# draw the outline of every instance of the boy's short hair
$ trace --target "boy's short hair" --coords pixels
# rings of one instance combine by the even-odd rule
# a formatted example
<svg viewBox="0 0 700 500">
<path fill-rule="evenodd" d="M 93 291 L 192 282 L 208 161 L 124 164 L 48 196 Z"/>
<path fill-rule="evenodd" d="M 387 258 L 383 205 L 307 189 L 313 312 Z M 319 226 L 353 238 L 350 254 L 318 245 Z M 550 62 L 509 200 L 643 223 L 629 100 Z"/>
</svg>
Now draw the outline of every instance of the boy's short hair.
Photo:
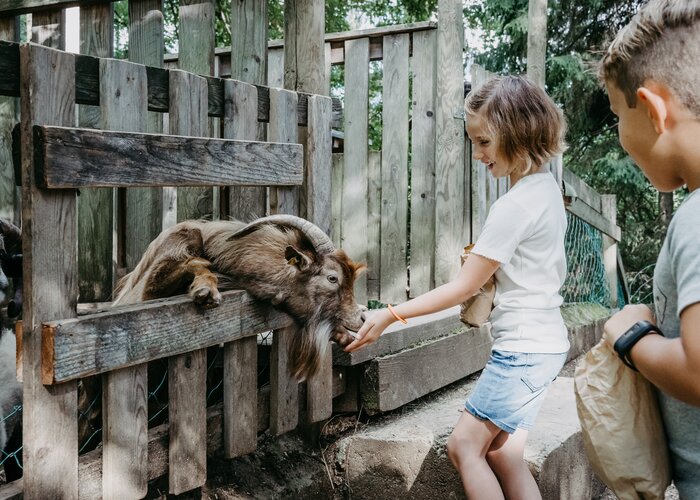
<svg viewBox="0 0 700 500">
<path fill-rule="evenodd" d="M 543 89 L 525 77 L 515 76 L 497 76 L 471 91 L 465 99 L 465 110 L 467 117 L 479 113 L 484 120 L 491 135 L 496 139 L 497 145 L 508 161 L 520 160 L 524 163 L 523 173 L 527 173 L 534 168 L 539 168 L 550 159 L 565 150 L 564 137 L 566 129 L 566 122 L 561 111 Z"/>
<path fill-rule="evenodd" d="M 700 70 L 697 65 L 700 61 L 700 0 L 649 0 L 625 27 L 620 30 L 600 62 L 598 73 L 600 79 L 613 84 L 624 94 L 629 108 L 635 108 L 637 99 L 635 91 L 650 79 L 668 86 L 676 97 L 696 116 L 700 117 Z"/>
</svg>

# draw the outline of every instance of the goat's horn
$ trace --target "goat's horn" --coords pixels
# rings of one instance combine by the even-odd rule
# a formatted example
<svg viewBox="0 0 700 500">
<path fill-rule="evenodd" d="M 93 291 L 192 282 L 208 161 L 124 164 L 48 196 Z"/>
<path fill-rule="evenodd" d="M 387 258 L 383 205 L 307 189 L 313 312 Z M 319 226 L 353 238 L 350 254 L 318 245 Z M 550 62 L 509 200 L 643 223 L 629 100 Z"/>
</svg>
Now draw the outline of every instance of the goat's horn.
<svg viewBox="0 0 700 500">
<path fill-rule="evenodd" d="M 260 218 L 252 222 L 238 231 L 228 238 L 228 240 L 244 236 L 254 231 L 262 225 L 267 224 L 271 224 L 289 226 L 298 229 L 309 238 L 315 250 L 322 255 L 330 253 L 335 250 L 334 245 L 326 233 L 317 226 L 305 219 L 295 216 L 287 214 L 278 214 Z"/>
<path fill-rule="evenodd" d="M 21 237 L 21 232 L 19 228 L 12 223 L 4 219 L 0 218 L 0 232 L 7 237 L 13 238 L 19 240 Z"/>
</svg>

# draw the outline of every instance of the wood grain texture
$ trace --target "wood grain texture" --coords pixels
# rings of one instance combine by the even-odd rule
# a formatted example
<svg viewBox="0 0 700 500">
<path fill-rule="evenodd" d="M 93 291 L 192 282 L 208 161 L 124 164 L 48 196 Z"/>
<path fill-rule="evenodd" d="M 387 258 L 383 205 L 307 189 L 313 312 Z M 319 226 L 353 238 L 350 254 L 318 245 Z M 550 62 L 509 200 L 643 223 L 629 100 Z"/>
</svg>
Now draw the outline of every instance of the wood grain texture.
<svg viewBox="0 0 700 500">
<path fill-rule="evenodd" d="M 332 147 L 331 126 L 331 101 L 328 97 L 316 95 L 309 98 L 309 121 L 307 129 L 307 137 L 304 150 L 304 160 L 306 176 L 307 201 L 306 218 L 320 228 L 328 235 L 331 231 L 331 151 Z"/>
<path fill-rule="evenodd" d="M 346 107 L 344 133 L 344 165 L 342 191 L 336 195 L 342 196 L 342 215 L 339 220 L 341 235 L 339 246 L 345 250 L 352 258 L 362 262 L 367 262 L 368 230 L 368 207 L 367 203 L 368 183 L 368 128 L 369 86 L 369 38 L 349 40 L 345 42 L 345 101 Z M 357 303 L 367 304 L 367 275 L 363 274 L 356 281 L 354 290 Z"/>
<path fill-rule="evenodd" d="M 116 307 L 107 312 L 85 315 L 75 319 L 48 322 L 43 325 L 44 341 L 44 383 L 52 384 L 105 372 L 199 349 L 290 325 L 291 319 L 282 313 L 255 302 L 248 294 L 242 291 L 222 292 L 222 302 L 219 307 L 209 310 L 201 310 L 187 297 L 156 300 L 130 306 Z"/>
<path fill-rule="evenodd" d="M 169 493 L 176 495 L 202 486 L 206 481 L 206 387 L 207 353 L 206 348 L 172 357 L 168 361 L 169 456 L 168 460 L 169 478 Z"/>
<path fill-rule="evenodd" d="M 564 167 L 563 172 L 563 180 L 572 186 L 576 193 L 576 197 L 585 203 L 595 211 L 601 214 L 602 210 L 602 199 L 600 195 L 587 184 L 568 169 Z"/>
<path fill-rule="evenodd" d="M 79 5 L 80 0 L 5 0 L 0 8 L 0 12 L 4 15 L 16 15 L 48 10 L 58 10 L 59 6 L 62 9 Z M 90 0 L 96 3 L 103 2 L 107 3 L 114 0 Z"/>
<path fill-rule="evenodd" d="M 257 88 L 253 85 L 233 80 L 228 80 L 225 87 L 226 97 L 226 110 L 224 118 L 224 139 L 255 140 L 258 133 L 258 123 L 256 119 Z M 267 208 L 267 187 L 239 186 L 230 186 L 228 191 L 229 203 L 229 215 L 240 220 L 252 220 L 265 215 Z"/>
<path fill-rule="evenodd" d="M 410 240 L 411 250 L 410 297 L 414 297 L 430 290 L 434 285 L 435 237 L 435 96 L 436 82 L 436 31 L 422 31 L 413 34 L 412 83 L 411 168 L 411 225 Z"/>
<path fill-rule="evenodd" d="M 464 46 L 462 2 L 458 0 L 438 0 L 437 56 L 436 131 L 436 210 L 435 287 L 452 280 L 459 269 L 459 256 L 464 245 L 463 222 L 465 215 L 463 194 L 464 178 L 464 139 L 463 100 L 463 74 L 462 57 Z"/>
<path fill-rule="evenodd" d="M 75 122 L 74 69 L 74 56 L 42 46 L 26 44 L 21 47 L 21 103 L 23 136 L 29 139 L 22 142 L 22 172 L 23 270 L 24 284 L 22 357 L 23 379 L 23 445 L 24 493 L 26 498 L 78 498 L 78 470 L 77 387 L 75 381 L 48 388 L 41 381 L 42 346 L 41 322 L 48 319 L 74 316 L 78 293 L 77 270 L 77 218 L 76 195 L 74 191 L 47 192 L 38 188 L 35 183 L 31 126 L 35 124 L 69 125 Z M 55 251 L 58 244 L 62 251 Z"/>
<path fill-rule="evenodd" d="M 325 67 L 323 63 L 324 55 L 324 34 L 325 2 L 321 0 L 299 0 L 284 3 L 284 35 L 286 42 L 284 46 L 284 87 L 287 89 L 316 94 L 324 94 Z"/>
<path fill-rule="evenodd" d="M 273 144 L 256 142 L 119 132 L 112 132 L 64 127 L 37 127 L 35 132 L 43 165 L 41 176 L 42 186 L 51 189 L 61 189 L 79 187 L 122 187 L 174 185 L 205 186 L 235 184 L 244 185 L 297 185 L 301 183 L 302 167 L 302 147 L 296 144 Z"/>
<path fill-rule="evenodd" d="M 375 359 L 371 361 L 365 373 L 361 389 L 361 396 L 364 408 L 377 411 L 390 411 L 473 373 L 483 368 L 490 355 L 492 340 L 485 327 L 480 329 L 472 328 L 436 339 L 407 350 Z"/>
<path fill-rule="evenodd" d="M 170 100 L 171 106 L 169 116 L 169 133 L 178 136 L 204 137 L 208 135 L 207 100 L 207 92 L 206 81 L 202 78 L 193 74 L 182 71 L 172 70 L 170 74 Z M 213 211 L 213 190 L 209 187 L 178 187 L 177 194 L 177 221 L 212 217 Z M 201 175 L 200 166 L 201 162 L 194 161 L 189 167 L 193 176 Z M 211 171 L 218 171 L 218 164 L 211 162 Z"/>
<path fill-rule="evenodd" d="M 103 496 L 107 499 L 134 498 L 145 495 L 147 491 L 147 478 L 145 472 L 147 460 L 147 368 L 142 364 L 106 374 L 103 378 L 102 416 L 103 422 Z M 147 125 L 145 113 L 147 84 L 145 66 L 123 61 L 100 59 L 101 109 L 102 130 L 143 131 Z M 124 234 L 127 253 L 136 242 L 133 238 L 141 233 L 134 228 Z M 127 220 L 137 220 L 137 214 L 127 212 Z M 131 259 L 135 260 L 137 256 L 132 253 Z"/>
<path fill-rule="evenodd" d="M 381 262 L 380 248 L 381 238 L 381 207 L 382 185 L 381 175 L 382 153 L 379 151 L 370 151 L 368 157 L 368 226 L 367 237 L 368 241 L 367 254 L 367 299 L 379 300 L 380 290 Z"/>
<path fill-rule="evenodd" d="M 332 190 L 331 203 L 331 232 L 330 236 L 333 243 L 336 248 L 342 248 L 341 240 L 342 210 L 342 200 L 344 160 L 344 153 L 332 153 L 332 160 L 331 187 Z M 358 297 L 357 287 L 355 291 L 355 296 Z M 365 295 L 366 293 L 366 285 L 365 287 Z"/>
<path fill-rule="evenodd" d="M 297 107 L 297 94 L 288 90 L 276 89 L 270 89 L 270 122 L 268 128 L 268 141 L 292 144 L 297 142 L 297 121 L 295 117 L 295 111 Z M 299 213 L 300 189 L 296 187 L 270 189 L 270 213 L 283 213 L 296 215 Z"/>
<path fill-rule="evenodd" d="M 86 302 L 105 301 L 110 299 L 114 283 L 113 246 L 114 212 L 113 214 L 114 194 L 113 189 L 82 189 L 78 201 L 79 250 L 78 254 L 80 298 Z M 113 56 L 113 34 L 114 20 L 113 3 L 86 5 L 80 9 L 80 53 L 104 58 Z M 82 128 L 99 128 L 101 121 L 101 114 L 99 106 L 80 105 L 78 126 Z"/>
<path fill-rule="evenodd" d="M 255 451 L 257 444 L 257 418 L 258 402 L 257 379 L 257 340 L 255 335 L 228 343 L 224 346 L 224 358 L 223 439 L 224 455 L 228 458 L 234 458 Z"/>
<path fill-rule="evenodd" d="M 230 58 L 230 76 L 234 79 L 253 84 L 265 84 L 267 80 L 267 39 L 268 21 L 267 2 L 263 0 L 232 0 L 231 5 L 231 47 L 229 52 Z M 273 86 L 282 87 L 282 85 L 269 85 Z"/>
<path fill-rule="evenodd" d="M 19 226 L 21 208 L 20 204 L 21 194 L 17 187 L 21 179 L 16 179 L 13 160 L 12 141 L 12 130 L 18 121 L 19 103 L 17 98 L 1 96 L 0 101 L 0 217 L 7 219 Z M 19 18 L 11 17 L 0 17 L 0 40 L 16 41 L 19 37 Z M 18 70 L 18 63 L 19 51 L 13 54 L 12 61 L 0 59 L 0 75 L 6 70 L 5 65 L 9 64 Z"/>
<path fill-rule="evenodd" d="M 381 205 L 381 239 L 380 300 L 385 303 L 394 303 L 406 301 L 407 290 L 408 180 L 408 143 L 409 139 L 408 122 L 409 82 L 408 68 L 409 62 L 409 34 L 400 34 L 384 37 L 383 95 L 382 128 Z"/>
<path fill-rule="evenodd" d="M 273 333 L 273 341 L 270 359 L 270 431 L 272 435 L 277 436 L 296 429 L 299 418 L 299 388 L 297 383 L 289 374 L 288 346 L 292 335 L 297 334 L 297 327 L 294 323 L 289 326 L 281 329 L 276 329 Z"/>
<path fill-rule="evenodd" d="M 31 42 L 47 46 L 61 50 L 65 50 L 65 10 L 55 10 L 53 11 L 41 11 L 32 15 L 31 32 Z"/>
</svg>

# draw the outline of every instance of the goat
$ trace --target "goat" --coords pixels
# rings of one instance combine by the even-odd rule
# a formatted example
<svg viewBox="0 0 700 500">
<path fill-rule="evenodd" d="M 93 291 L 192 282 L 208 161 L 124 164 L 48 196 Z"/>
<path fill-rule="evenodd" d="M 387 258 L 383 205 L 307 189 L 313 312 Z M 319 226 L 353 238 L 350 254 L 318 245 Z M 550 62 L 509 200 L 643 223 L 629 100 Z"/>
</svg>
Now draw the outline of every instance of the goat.
<svg viewBox="0 0 700 500">
<path fill-rule="evenodd" d="M 258 300 L 265 301 L 286 312 L 298 323 L 300 330 L 289 343 L 290 373 L 298 380 L 304 380 L 317 372 L 331 340 L 345 346 L 351 342 L 364 321 L 364 311 L 354 300 L 353 286 L 356 278 L 367 266 L 352 261 L 343 250 L 336 250 L 328 237 L 320 228 L 301 218 L 288 215 L 274 215 L 256 220 L 248 224 L 240 221 L 185 221 L 163 231 L 148 247 L 135 269 L 120 280 L 114 305 L 133 303 L 188 292 L 193 301 L 203 307 L 216 307 L 221 301 L 220 290 L 243 288 Z"/>
<path fill-rule="evenodd" d="M 13 331 L 14 319 L 21 314 L 22 292 L 21 278 L 22 274 L 21 235 L 20 229 L 8 222 L 0 219 L 0 305 L 7 305 L 6 312 L 0 319 L 0 452 L 0 462 L 3 462 L 7 481 L 12 481 L 22 476 L 21 455 L 15 455 L 16 459 L 8 456 L 21 448 L 21 413 L 15 410 L 22 402 L 22 387 L 16 376 L 16 339 Z M 14 287 L 14 294 L 9 293 Z"/>
</svg>

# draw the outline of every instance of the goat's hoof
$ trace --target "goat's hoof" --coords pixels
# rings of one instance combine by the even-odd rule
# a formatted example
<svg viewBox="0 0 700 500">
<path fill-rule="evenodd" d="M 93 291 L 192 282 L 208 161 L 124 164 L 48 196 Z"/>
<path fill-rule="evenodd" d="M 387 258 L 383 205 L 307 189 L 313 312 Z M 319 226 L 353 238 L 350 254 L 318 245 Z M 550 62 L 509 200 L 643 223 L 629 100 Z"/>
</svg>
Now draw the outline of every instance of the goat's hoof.
<svg viewBox="0 0 700 500">
<path fill-rule="evenodd" d="M 213 308 L 219 306 L 221 302 L 221 295 L 218 290 L 207 287 L 203 287 L 192 291 L 191 295 L 193 300 L 198 306 L 206 308 Z"/>
</svg>

